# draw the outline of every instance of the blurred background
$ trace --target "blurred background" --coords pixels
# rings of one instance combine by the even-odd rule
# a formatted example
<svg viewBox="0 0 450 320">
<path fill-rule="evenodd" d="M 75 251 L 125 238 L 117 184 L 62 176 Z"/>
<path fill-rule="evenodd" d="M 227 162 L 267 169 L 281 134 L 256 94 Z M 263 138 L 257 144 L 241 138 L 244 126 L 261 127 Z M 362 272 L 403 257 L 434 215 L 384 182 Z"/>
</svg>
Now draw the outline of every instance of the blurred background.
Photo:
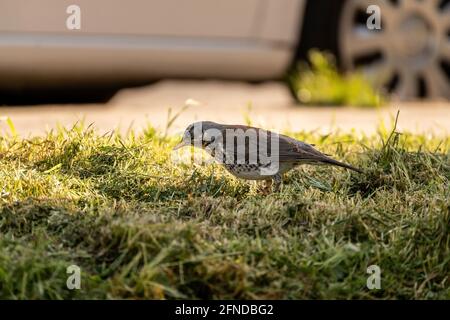
<svg viewBox="0 0 450 320">
<path fill-rule="evenodd" d="M 0 0 L 0 114 L 3 120 L 11 119 L 19 132 L 26 135 L 42 132 L 58 125 L 68 125 L 82 119 L 105 131 L 133 126 L 137 129 L 149 123 L 164 127 L 170 114 L 178 114 L 177 127 L 184 128 L 187 122 L 200 119 L 242 124 L 252 118 L 259 125 L 275 128 L 327 130 L 333 125 L 346 130 L 375 130 L 375 123 L 390 118 L 398 109 L 402 109 L 401 123 L 406 129 L 422 131 L 430 130 L 446 132 L 450 125 L 449 113 L 450 85 L 450 0 L 230 0 L 224 1 L 194 0 Z"/>
</svg>

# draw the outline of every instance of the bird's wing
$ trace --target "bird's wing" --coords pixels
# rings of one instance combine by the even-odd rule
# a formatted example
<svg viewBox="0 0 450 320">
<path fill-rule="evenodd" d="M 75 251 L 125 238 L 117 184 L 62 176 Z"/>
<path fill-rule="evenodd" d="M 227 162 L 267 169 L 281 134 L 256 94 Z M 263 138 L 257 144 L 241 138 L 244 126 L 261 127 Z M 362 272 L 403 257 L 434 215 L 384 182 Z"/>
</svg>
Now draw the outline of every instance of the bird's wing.
<svg viewBox="0 0 450 320">
<path fill-rule="evenodd" d="M 317 150 L 311 145 L 284 135 L 279 135 L 279 156 L 280 162 L 305 161 L 310 161 L 314 162 L 323 160 L 327 158 L 327 155 L 324 154 Z"/>
<path fill-rule="evenodd" d="M 308 144 L 294 139 L 286 136 L 280 136 L 280 162 L 290 162 L 297 161 L 300 163 L 321 163 L 333 165 L 345 168 L 361 173 L 363 173 L 362 170 L 352 166 L 345 163 L 340 162 L 331 158 L 327 155 L 322 153 L 314 148 Z"/>
<path fill-rule="evenodd" d="M 328 157 L 311 146 L 311 145 L 283 135 L 262 129 L 244 126 L 230 126 L 233 130 L 238 129 L 242 129 L 242 133 L 249 129 L 255 129 L 258 133 L 258 139 L 245 139 L 245 148 L 243 148 L 239 151 L 236 147 L 232 148 L 231 154 L 236 160 L 239 156 L 239 152 L 245 152 L 246 159 L 249 159 L 249 150 L 257 150 L 258 158 L 267 154 L 273 155 L 276 153 L 275 146 L 272 142 L 278 143 L 278 158 L 280 162 L 296 162 L 294 161 L 314 162 L 323 160 Z M 265 150 L 260 150 L 261 144 L 260 137 L 265 135 L 267 142 Z M 227 142 L 225 138 L 223 142 Z"/>
</svg>

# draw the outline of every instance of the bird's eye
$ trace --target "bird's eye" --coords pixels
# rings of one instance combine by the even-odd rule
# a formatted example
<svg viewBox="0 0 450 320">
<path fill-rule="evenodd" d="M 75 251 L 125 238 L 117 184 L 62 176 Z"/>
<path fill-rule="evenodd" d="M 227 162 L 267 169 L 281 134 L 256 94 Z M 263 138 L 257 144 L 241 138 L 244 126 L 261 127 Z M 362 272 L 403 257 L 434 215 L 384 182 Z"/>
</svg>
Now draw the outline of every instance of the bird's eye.
<svg viewBox="0 0 450 320">
<path fill-rule="evenodd" d="M 215 141 L 215 137 L 213 135 L 211 138 L 207 139 L 203 139 L 203 143 L 205 147 L 209 146 L 211 144 Z"/>
</svg>

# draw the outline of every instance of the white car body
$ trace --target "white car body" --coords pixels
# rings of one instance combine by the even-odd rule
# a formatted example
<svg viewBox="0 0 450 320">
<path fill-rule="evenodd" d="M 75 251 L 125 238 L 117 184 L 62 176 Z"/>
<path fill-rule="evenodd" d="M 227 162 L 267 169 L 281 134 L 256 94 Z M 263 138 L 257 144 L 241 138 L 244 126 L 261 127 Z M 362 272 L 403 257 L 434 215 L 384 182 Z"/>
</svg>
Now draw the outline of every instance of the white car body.
<svg viewBox="0 0 450 320">
<path fill-rule="evenodd" d="M 305 4 L 305 0 L 127 0 L 0 0 L 0 88 L 23 88 L 65 84 L 90 83 L 113 83 L 123 80 L 141 81 L 161 77 L 207 77 L 258 80 L 281 77 L 292 62 L 299 37 Z M 80 8 L 80 30 L 69 30 L 65 24 L 70 14 L 66 9 L 74 3 Z"/>
</svg>

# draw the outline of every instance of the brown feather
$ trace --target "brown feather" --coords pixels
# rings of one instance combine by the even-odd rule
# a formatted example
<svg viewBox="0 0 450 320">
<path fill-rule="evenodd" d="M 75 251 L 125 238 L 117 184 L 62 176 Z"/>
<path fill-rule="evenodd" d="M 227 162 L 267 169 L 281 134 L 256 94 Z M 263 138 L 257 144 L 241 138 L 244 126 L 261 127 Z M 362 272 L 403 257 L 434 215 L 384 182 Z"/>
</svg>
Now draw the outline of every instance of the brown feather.
<svg viewBox="0 0 450 320">
<path fill-rule="evenodd" d="M 363 172 L 359 169 L 331 158 L 327 155 L 319 151 L 309 144 L 284 135 L 258 128 L 240 125 L 223 125 L 224 129 L 222 130 L 223 142 L 226 146 L 226 129 L 231 129 L 233 130 L 240 129 L 244 132 L 249 129 L 253 129 L 260 134 L 267 134 L 267 149 L 270 156 L 272 149 L 271 148 L 270 141 L 272 137 L 278 138 L 279 144 L 279 159 L 280 163 L 284 162 L 297 164 L 308 163 L 312 164 L 317 163 L 328 164 L 338 166 L 361 173 Z M 248 153 L 250 149 L 250 143 L 255 142 L 250 139 L 245 139 L 245 160 L 248 161 L 249 157 Z M 234 159 L 238 159 L 238 152 L 236 143 L 233 143 L 233 155 Z M 258 151 L 258 161 L 260 156 L 259 143 L 259 136 L 257 136 L 257 145 L 252 147 Z"/>
</svg>

